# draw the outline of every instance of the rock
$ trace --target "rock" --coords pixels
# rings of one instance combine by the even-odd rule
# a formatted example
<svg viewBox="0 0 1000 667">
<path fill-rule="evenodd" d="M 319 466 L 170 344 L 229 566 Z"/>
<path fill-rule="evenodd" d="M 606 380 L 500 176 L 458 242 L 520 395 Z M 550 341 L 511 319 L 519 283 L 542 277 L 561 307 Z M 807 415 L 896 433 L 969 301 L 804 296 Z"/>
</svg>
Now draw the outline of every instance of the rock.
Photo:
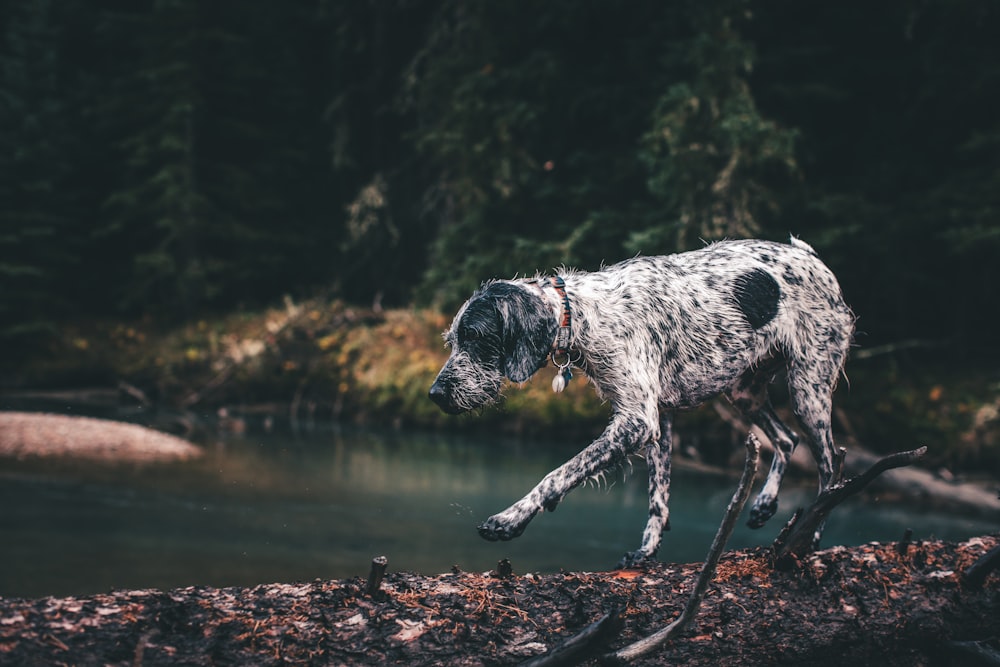
<svg viewBox="0 0 1000 667">
<path fill-rule="evenodd" d="M 109 420 L 42 413 L 0 412 L 0 456 L 22 459 L 40 457 L 55 457 L 78 458 L 108 463 L 148 463 L 189 460 L 202 456 L 202 450 L 186 440 L 137 425 Z"/>
</svg>

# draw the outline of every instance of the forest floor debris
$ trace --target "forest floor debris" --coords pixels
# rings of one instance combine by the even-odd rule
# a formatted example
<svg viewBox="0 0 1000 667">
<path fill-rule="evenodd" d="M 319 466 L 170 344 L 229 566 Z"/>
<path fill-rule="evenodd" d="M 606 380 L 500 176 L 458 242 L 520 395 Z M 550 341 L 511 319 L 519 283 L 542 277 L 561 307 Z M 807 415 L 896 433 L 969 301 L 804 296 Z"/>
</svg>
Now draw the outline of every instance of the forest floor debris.
<svg viewBox="0 0 1000 667">
<path fill-rule="evenodd" d="M 120 591 L 85 597 L 0 600 L 0 664 L 205 665 L 214 664 L 490 665 L 515 664 L 540 655 L 617 607 L 624 626 L 601 650 L 612 649 L 653 632 L 673 620 L 686 602 L 701 564 L 656 564 L 646 569 L 590 573 L 516 574 L 508 576 L 459 572 L 430 576 L 389 571 L 374 595 L 367 595 L 365 578 L 237 588 L 188 587 L 165 592 L 156 590 Z M 981 588 L 965 587 L 961 574 L 1000 541 L 997 536 L 976 538 L 957 544 L 933 541 L 831 548 L 803 557 L 786 570 L 774 569 L 768 548 L 739 551 L 724 554 L 697 618 L 685 634 L 636 664 L 731 665 L 781 664 L 850 665 L 967 664 L 968 654 L 955 648 L 957 641 L 995 650 L 1000 631 L 1000 578 L 994 571 Z"/>
</svg>

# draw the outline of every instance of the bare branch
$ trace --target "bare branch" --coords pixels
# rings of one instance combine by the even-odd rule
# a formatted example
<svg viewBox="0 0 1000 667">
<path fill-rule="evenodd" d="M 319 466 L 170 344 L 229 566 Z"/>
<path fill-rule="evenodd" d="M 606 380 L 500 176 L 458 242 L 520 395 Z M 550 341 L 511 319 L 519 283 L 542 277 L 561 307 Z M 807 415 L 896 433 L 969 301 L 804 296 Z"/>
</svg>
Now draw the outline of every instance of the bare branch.
<svg viewBox="0 0 1000 667">
<path fill-rule="evenodd" d="M 971 588 L 981 588 L 989 574 L 1000 567 L 1000 546 L 996 546 L 977 560 L 974 564 L 967 568 L 963 574 L 963 582 Z"/>
<path fill-rule="evenodd" d="M 804 511 L 797 512 L 775 541 L 774 546 L 776 561 L 780 563 L 793 556 L 800 557 L 814 548 L 814 537 L 817 529 L 829 515 L 834 508 L 846 499 L 862 490 L 883 472 L 891 469 L 909 465 L 922 458 L 927 450 L 926 446 L 914 450 L 897 453 L 882 458 L 877 461 L 863 473 L 844 482 L 834 485 L 819 495 L 815 502 Z"/>
<path fill-rule="evenodd" d="M 694 589 L 681 615 L 674 621 L 662 629 L 651 635 L 602 658 L 606 664 L 626 664 L 650 653 L 684 631 L 697 614 L 709 584 L 714 577 L 718 562 L 749 495 L 759 459 L 760 443 L 751 432 L 746 441 L 746 459 L 744 469 L 738 487 L 731 500 L 695 584 Z"/>
<path fill-rule="evenodd" d="M 548 653 L 520 664 L 520 667 L 553 667 L 557 665 L 577 664 L 584 654 L 594 647 L 607 642 L 621 630 L 624 624 L 619 606 L 613 609 L 575 635 L 568 638 Z"/>
</svg>

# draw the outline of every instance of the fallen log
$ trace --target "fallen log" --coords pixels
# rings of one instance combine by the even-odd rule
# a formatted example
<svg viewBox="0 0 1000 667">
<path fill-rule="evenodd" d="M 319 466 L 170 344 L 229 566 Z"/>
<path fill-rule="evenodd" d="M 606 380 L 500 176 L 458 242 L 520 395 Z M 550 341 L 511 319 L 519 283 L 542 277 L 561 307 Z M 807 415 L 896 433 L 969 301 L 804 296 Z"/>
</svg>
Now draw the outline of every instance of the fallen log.
<svg viewBox="0 0 1000 667">
<path fill-rule="evenodd" d="M 621 608 L 622 631 L 609 643 L 612 650 L 649 635 L 674 619 L 690 597 L 700 563 L 685 565 L 655 564 L 643 571 L 495 576 L 457 572 L 429 577 L 406 573 L 385 573 L 377 598 L 366 596 L 367 578 L 242 588 L 189 587 L 169 591 L 139 590 L 70 598 L 0 599 L 0 664 L 159 665 L 255 664 L 462 665 L 515 664 L 547 652 L 615 608 Z M 999 543 L 999 537 L 981 537 L 959 544 L 917 540 L 901 551 L 896 544 L 837 547 L 806 555 L 785 571 L 774 569 L 768 548 L 724 554 L 695 620 L 688 630 L 636 664 L 729 665 L 962 664 L 956 646 L 989 648 L 1000 634 L 1000 575 L 989 573 L 980 589 L 965 586 L 961 573 Z"/>
</svg>

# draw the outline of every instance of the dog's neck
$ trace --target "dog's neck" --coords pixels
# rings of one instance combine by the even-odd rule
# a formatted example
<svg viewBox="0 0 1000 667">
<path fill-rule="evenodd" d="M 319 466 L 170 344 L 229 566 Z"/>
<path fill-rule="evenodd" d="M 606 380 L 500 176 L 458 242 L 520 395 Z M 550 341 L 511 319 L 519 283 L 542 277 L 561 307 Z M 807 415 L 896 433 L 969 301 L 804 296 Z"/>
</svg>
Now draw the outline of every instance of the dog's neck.
<svg viewBox="0 0 1000 667">
<path fill-rule="evenodd" d="M 575 360 L 571 352 L 572 330 L 572 310 L 567 292 L 564 277 L 558 276 L 547 278 L 536 278 L 527 282 L 535 287 L 539 292 L 542 298 L 554 306 L 553 311 L 556 315 L 556 320 L 558 328 L 548 356 L 542 366 L 546 365 L 549 360 L 557 367 L 558 371 L 552 385 L 554 391 L 558 393 L 563 391 L 573 376 L 571 367 L 580 357 Z M 555 294 L 555 299 L 545 290 L 549 287 Z M 558 306 L 552 303 L 557 300 Z"/>
<path fill-rule="evenodd" d="M 551 295 L 546 293 L 546 288 L 550 288 L 555 292 L 558 302 L 557 317 L 558 330 L 551 350 L 552 355 L 568 355 L 571 346 L 572 320 L 572 310 L 567 292 L 564 278 L 558 275 L 554 277 L 540 277 L 525 281 L 530 285 L 534 286 L 545 300 L 551 302 Z"/>
</svg>

